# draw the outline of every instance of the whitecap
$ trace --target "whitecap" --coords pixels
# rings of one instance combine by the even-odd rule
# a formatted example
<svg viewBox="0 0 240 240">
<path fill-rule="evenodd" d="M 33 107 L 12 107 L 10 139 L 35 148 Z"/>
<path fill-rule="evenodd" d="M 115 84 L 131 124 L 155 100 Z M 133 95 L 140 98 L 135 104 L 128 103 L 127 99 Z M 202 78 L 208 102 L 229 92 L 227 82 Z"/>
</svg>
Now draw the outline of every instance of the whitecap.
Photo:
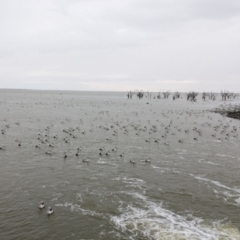
<svg viewBox="0 0 240 240">
<path fill-rule="evenodd" d="M 150 201 L 144 196 L 138 193 L 127 193 L 125 194 L 129 194 L 143 202 L 144 209 L 139 208 L 129 205 L 123 208 L 123 205 L 119 206 L 119 211 L 122 213 L 118 216 L 111 216 L 110 220 L 117 229 L 129 235 L 129 239 L 138 239 L 140 238 L 165 240 L 169 239 L 176 240 L 174 239 L 189 240 L 214 240 L 223 239 L 227 240 L 240 239 L 240 234 L 237 228 L 233 225 L 223 224 L 219 221 L 211 222 L 193 216 L 189 214 L 185 216 L 178 215 L 171 211 L 164 208 L 161 203 L 155 203 Z"/>
</svg>

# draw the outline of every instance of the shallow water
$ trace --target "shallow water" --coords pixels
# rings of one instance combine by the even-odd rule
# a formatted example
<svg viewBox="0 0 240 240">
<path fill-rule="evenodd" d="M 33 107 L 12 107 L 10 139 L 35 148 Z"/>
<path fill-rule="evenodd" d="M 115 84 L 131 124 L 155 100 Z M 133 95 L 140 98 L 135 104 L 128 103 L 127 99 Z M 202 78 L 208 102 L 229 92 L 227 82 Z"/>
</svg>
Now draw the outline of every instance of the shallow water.
<svg viewBox="0 0 240 240">
<path fill-rule="evenodd" d="M 138 99 L 128 100 L 125 93 L 83 92 L 0 90 L 0 146 L 5 146 L 5 150 L 0 150 L 0 187 L 1 191 L 0 204 L 0 239 L 240 239 L 239 205 L 240 201 L 240 157 L 239 143 L 240 121 L 207 111 L 223 103 L 198 100 L 196 103 L 187 102 L 185 98 L 176 100 Z M 48 205 L 54 209 L 54 214 L 48 217 L 46 213 Z M 39 211 L 38 204 L 42 199 L 46 205 L 45 209 Z M 102 155 L 99 155 L 99 148 L 103 148 Z M 79 156 L 75 155 L 80 146 Z M 86 158 L 90 162 L 82 162 Z M 150 158 L 150 162 L 144 161 Z"/>
</svg>

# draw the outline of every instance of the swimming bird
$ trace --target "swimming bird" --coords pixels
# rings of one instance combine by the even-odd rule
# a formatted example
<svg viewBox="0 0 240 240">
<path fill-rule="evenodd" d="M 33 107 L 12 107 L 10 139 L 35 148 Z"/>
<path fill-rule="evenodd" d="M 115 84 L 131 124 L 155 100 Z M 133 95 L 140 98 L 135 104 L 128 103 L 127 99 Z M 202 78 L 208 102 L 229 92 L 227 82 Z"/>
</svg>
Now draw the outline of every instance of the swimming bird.
<svg viewBox="0 0 240 240">
<path fill-rule="evenodd" d="M 53 153 L 51 151 L 47 151 L 45 152 L 47 155 L 51 155 Z"/>
<path fill-rule="evenodd" d="M 45 205 L 43 201 L 41 201 L 38 207 L 40 208 L 38 209 L 42 209 L 46 206 Z"/>
<path fill-rule="evenodd" d="M 47 213 L 49 215 L 51 215 L 53 213 L 53 209 L 50 207 L 49 206 Z"/>
</svg>

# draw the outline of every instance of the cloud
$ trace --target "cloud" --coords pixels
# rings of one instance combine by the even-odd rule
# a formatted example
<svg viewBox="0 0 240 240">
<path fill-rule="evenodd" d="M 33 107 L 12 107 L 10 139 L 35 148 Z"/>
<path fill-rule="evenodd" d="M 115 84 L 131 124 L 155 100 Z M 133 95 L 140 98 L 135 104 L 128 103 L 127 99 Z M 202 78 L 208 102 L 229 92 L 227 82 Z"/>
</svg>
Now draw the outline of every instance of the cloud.
<svg viewBox="0 0 240 240">
<path fill-rule="evenodd" d="M 104 88 L 114 90 L 114 86 L 118 89 L 145 87 L 152 89 L 161 88 L 163 83 L 169 89 L 177 84 L 184 90 L 195 87 L 201 90 L 209 85 L 216 90 L 227 84 L 234 86 L 240 93 L 240 87 L 235 80 L 240 78 L 240 71 L 238 65 L 240 61 L 240 2 L 236 0 L 182 0 L 124 0 L 120 1 L 102 0 L 57 0 L 23 1 L 12 0 L 8 1 L 1 1 L 0 16 L 0 70 L 1 78 L 7 81 L 0 83 L 0 87 L 9 87 L 38 88 L 53 88 L 79 89 L 96 90 Z M 218 86 L 212 87 L 214 81 Z"/>
<path fill-rule="evenodd" d="M 240 10 L 240 2 L 237 0 L 227 0 L 229 1 L 221 0 L 197 0 L 195 1 L 189 2 L 190 5 L 192 10 L 192 15 L 198 18 L 205 19 L 223 20 L 236 17 L 237 15 L 239 18 Z"/>
</svg>

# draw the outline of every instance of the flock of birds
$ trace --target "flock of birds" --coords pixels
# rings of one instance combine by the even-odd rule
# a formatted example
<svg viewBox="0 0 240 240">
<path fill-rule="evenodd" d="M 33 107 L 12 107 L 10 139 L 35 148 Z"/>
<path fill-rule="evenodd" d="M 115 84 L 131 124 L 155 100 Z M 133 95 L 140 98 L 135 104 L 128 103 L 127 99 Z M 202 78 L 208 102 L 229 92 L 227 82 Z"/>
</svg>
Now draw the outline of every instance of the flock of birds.
<svg viewBox="0 0 240 240">
<path fill-rule="evenodd" d="M 88 163 L 93 160 L 85 156 L 90 153 L 96 153 L 96 158 L 109 157 L 113 154 L 113 157 L 126 158 L 124 148 L 131 144 L 136 146 L 140 145 L 145 147 L 148 144 L 158 144 L 165 145 L 191 143 L 200 143 L 206 139 L 212 139 L 220 141 L 226 141 L 232 139 L 239 139 L 239 124 L 233 124 L 231 119 L 218 116 L 218 120 L 213 120 L 214 113 L 204 110 L 191 110 L 186 107 L 186 109 L 171 110 L 161 109 L 161 106 L 157 107 L 150 104 L 125 102 L 120 104 L 114 101 L 106 101 L 101 105 L 96 102 L 89 101 L 88 106 L 85 106 L 85 113 L 78 109 L 81 118 L 71 119 L 65 115 L 61 118 L 57 118 L 51 115 L 51 123 L 41 122 L 44 118 L 40 116 L 35 119 L 30 118 L 24 119 L 33 125 L 37 123 L 41 126 L 38 133 L 34 131 L 30 133 L 28 130 L 23 131 L 19 130 L 23 124 L 19 121 L 15 122 L 11 122 L 7 119 L 1 120 L 2 125 L 0 143 L 6 141 L 8 144 L 7 136 L 16 132 L 20 134 L 15 140 L 17 147 L 22 148 L 30 147 L 34 146 L 37 151 L 50 156 L 60 153 L 64 159 L 74 156 L 81 157 L 83 163 Z M 22 132 L 35 136 L 34 141 L 29 142 L 25 136 L 21 136 Z M 129 163 L 134 165 L 138 162 L 137 157 L 132 156 L 127 159 Z M 76 109 L 76 104 L 65 104 L 64 108 Z M 140 161 L 150 164 L 152 160 L 150 156 Z M 10 146 L 0 145 L 0 151 L 6 151 L 13 143 Z M 45 208 L 45 204 L 42 200 L 39 206 L 40 211 Z M 53 210 L 50 206 L 47 211 L 48 216 L 53 214 Z M 58 106 L 52 105 L 61 111 L 62 104 L 58 101 Z M 138 156 L 144 155 L 140 151 L 136 152 Z M 110 110 L 101 110 L 102 106 L 106 109 L 111 106 Z M 85 146 L 78 146 L 81 142 Z M 94 143 L 94 147 L 87 149 Z M 25 108 L 23 103 L 22 108 Z"/>
<path fill-rule="evenodd" d="M 45 208 L 45 203 L 42 201 L 41 201 L 38 207 L 41 211 L 43 208 Z M 50 206 L 49 208 L 48 206 L 47 215 L 49 215 L 53 214 L 54 211 L 53 210 Z"/>
<path fill-rule="evenodd" d="M 52 155 L 57 152 L 62 152 L 64 160 L 72 155 L 73 148 L 79 141 L 83 142 L 86 140 L 94 142 L 100 141 L 107 146 L 99 146 L 98 153 L 99 156 L 109 156 L 113 153 L 116 153 L 119 149 L 118 144 L 120 138 L 130 141 L 144 144 L 149 143 L 161 143 L 165 145 L 169 145 L 174 143 L 191 143 L 206 139 L 214 139 L 220 141 L 239 138 L 238 132 L 239 126 L 231 124 L 232 120 L 224 118 L 219 119 L 217 125 L 212 118 L 212 113 L 201 110 L 170 110 L 154 111 L 149 107 L 148 112 L 149 118 L 146 117 L 146 112 L 140 108 L 138 111 L 126 112 L 127 108 L 126 103 L 121 107 L 125 107 L 125 111 L 114 115 L 107 111 L 94 112 L 91 117 L 87 117 L 88 113 L 85 113 L 86 118 L 82 118 L 77 122 L 74 128 L 70 118 L 58 119 L 59 122 L 49 124 L 37 134 L 37 141 L 35 145 L 35 149 L 45 149 L 45 155 Z M 4 119 L 5 125 L 0 131 L 4 137 L 7 133 L 13 126 L 9 123 L 7 119 Z M 16 138 L 15 141 L 18 147 L 30 145 L 23 139 Z M 83 146 L 77 146 L 74 155 L 78 157 L 83 156 Z M 82 162 L 88 163 L 91 159 L 83 157 Z M 8 148 L 4 145 L 0 145 L 0 150 L 5 150 Z M 122 150 L 118 156 L 122 157 L 126 154 Z M 16 126 L 21 127 L 21 122 L 15 122 Z M 136 161 L 130 158 L 129 162 L 134 164 Z M 201 121 L 201 119 L 207 117 L 208 121 Z M 151 160 L 147 158 L 145 162 L 149 164 Z M 115 102 L 106 102 L 106 106 Z M 97 108 L 97 106 L 92 105 L 92 109 Z M 141 121 L 142 118 L 146 121 Z M 109 146 L 112 149 L 108 150 Z M 172 117 L 175 117 L 174 121 Z"/>
</svg>

